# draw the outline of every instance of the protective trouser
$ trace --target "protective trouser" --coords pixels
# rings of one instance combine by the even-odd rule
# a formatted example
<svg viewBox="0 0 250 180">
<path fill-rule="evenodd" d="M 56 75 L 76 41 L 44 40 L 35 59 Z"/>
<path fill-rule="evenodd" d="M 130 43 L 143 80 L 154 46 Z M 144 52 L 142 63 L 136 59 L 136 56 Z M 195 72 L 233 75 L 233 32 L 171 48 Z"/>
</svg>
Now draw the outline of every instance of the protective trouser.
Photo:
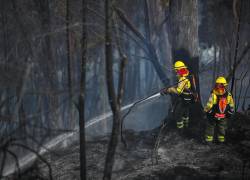
<svg viewBox="0 0 250 180">
<path fill-rule="evenodd" d="M 179 100 L 179 101 L 176 107 L 175 113 L 176 121 L 176 125 L 178 129 L 181 129 L 185 127 L 188 127 L 189 122 L 189 118 L 190 104 L 189 102 L 185 102 L 184 100 Z"/>
<path fill-rule="evenodd" d="M 225 140 L 225 136 L 227 125 L 227 119 L 225 118 L 221 119 L 217 119 L 213 117 L 208 117 L 207 127 L 205 133 L 205 138 L 206 142 L 212 142 L 214 138 L 214 131 L 216 126 L 218 127 L 218 131 L 217 138 L 219 142 L 224 142 Z"/>
</svg>

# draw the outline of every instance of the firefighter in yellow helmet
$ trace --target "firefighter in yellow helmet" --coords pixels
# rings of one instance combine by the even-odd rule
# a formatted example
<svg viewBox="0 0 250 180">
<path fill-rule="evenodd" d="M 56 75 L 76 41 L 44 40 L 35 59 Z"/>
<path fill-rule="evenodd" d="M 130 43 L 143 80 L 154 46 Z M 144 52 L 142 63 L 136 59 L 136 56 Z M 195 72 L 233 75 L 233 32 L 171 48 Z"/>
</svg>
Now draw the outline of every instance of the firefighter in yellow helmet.
<svg viewBox="0 0 250 180">
<path fill-rule="evenodd" d="M 217 125 L 218 129 L 217 140 L 222 143 L 225 142 L 225 133 L 227 125 L 227 118 L 231 116 L 234 112 L 234 101 L 232 95 L 226 90 L 227 82 L 225 78 L 223 77 L 217 77 L 215 86 L 212 91 L 208 101 L 205 107 L 204 106 L 204 111 L 206 112 L 208 120 L 207 125 L 207 127 L 205 133 L 205 139 L 208 144 L 214 140 L 214 130 Z"/>
<path fill-rule="evenodd" d="M 160 93 L 165 93 L 165 94 L 169 93 L 173 93 L 178 95 L 178 101 L 176 104 L 176 109 L 175 107 L 176 114 L 175 112 L 176 120 L 177 120 L 176 125 L 178 129 L 183 129 L 184 127 L 188 127 L 189 121 L 189 112 L 190 106 L 193 101 L 194 100 L 193 95 L 191 88 L 191 82 L 189 78 L 188 79 L 189 73 L 189 71 L 186 65 L 181 61 L 176 61 L 174 65 L 174 68 L 178 78 L 178 82 L 177 86 L 174 86 L 167 89 L 165 89 Z"/>
</svg>

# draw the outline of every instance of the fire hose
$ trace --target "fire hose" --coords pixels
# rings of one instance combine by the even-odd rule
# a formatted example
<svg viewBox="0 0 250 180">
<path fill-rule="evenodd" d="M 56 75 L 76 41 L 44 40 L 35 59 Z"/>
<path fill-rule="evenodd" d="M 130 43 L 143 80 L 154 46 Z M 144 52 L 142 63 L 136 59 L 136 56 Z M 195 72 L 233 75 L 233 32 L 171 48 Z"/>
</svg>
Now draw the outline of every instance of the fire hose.
<svg viewBox="0 0 250 180">
<path fill-rule="evenodd" d="M 127 144 L 125 139 L 123 135 L 123 126 L 125 118 L 132 112 L 133 108 L 134 108 L 138 105 L 147 101 L 151 99 L 153 99 L 160 96 L 163 91 L 167 89 L 180 83 L 181 82 L 187 80 L 185 79 L 181 81 L 179 81 L 176 83 L 170 86 L 169 86 L 157 91 L 158 92 L 153 93 L 150 95 L 137 101 L 133 103 L 129 109 L 124 115 L 121 120 L 121 142 L 125 145 L 123 146 L 127 147 Z M 169 93 L 165 93 L 166 95 Z M 163 126 L 162 124 L 161 126 Z"/>
</svg>

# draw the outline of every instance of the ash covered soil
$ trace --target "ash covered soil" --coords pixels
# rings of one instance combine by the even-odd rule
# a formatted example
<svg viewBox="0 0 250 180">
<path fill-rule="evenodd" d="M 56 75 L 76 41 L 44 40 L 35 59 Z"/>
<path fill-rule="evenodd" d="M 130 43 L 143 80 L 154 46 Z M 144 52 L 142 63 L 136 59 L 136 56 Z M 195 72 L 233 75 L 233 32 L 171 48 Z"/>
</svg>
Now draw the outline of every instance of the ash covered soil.
<svg viewBox="0 0 250 180">
<path fill-rule="evenodd" d="M 125 132 L 128 145 L 126 149 L 122 144 L 118 145 L 113 172 L 112 179 L 117 180 L 153 180 L 178 179 L 178 180 L 191 179 L 250 179 L 250 164 L 249 160 L 250 156 L 250 120 L 244 116 L 238 115 L 235 121 L 232 122 L 231 127 L 228 132 L 228 144 L 219 144 L 205 145 L 202 141 L 197 138 L 197 134 L 191 132 L 195 129 L 190 129 L 186 134 L 178 132 L 172 128 L 164 128 L 158 149 L 157 154 L 153 152 L 156 138 L 160 128 L 150 131 L 141 132 L 127 131 Z M 79 144 L 73 143 L 68 147 L 58 147 L 51 152 L 46 154 L 44 158 L 51 164 L 53 179 L 68 180 L 79 179 Z M 98 179 L 102 179 L 104 165 L 109 135 L 102 137 L 98 137 L 87 142 L 87 167 L 88 179 L 93 180 Z M 41 178 L 48 179 L 49 170 L 47 166 L 38 159 L 29 170 L 28 168 L 22 175 L 23 179 L 36 179 Z M 158 162 L 156 161 L 157 156 Z"/>
</svg>

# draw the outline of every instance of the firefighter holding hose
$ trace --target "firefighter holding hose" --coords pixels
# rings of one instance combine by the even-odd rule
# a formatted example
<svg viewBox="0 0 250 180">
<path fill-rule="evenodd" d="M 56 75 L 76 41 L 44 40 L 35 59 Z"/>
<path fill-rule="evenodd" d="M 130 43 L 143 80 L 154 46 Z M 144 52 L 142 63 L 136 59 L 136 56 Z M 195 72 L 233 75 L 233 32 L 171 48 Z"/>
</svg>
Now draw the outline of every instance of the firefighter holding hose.
<svg viewBox="0 0 250 180">
<path fill-rule="evenodd" d="M 170 87 L 162 90 L 161 94 L 166 94 L 170 93 L 177 94 L 179 98 L 178 98 L 175 109 L 176 113 L 176 125 L 178 129 L 182 129 L 186 127 L 188 127 L 189 121 L 189 116 L 190 106 L 194 100 L 195 82 L 193 76 L 190 75 L 187 66 L 181 61 L 179 60 L 175 62 L 174 67 L 176 73 L 178 78 L 178 84 L 175 86 Z"/>
</svg>

